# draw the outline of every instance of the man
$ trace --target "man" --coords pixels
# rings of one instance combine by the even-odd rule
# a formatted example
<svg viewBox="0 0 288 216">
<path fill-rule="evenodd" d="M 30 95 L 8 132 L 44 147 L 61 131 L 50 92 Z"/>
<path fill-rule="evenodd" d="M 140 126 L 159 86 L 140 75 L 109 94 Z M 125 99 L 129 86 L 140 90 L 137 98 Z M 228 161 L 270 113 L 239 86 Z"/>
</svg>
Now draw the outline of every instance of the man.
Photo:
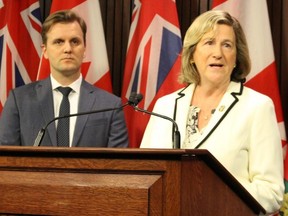
<svg viewBox="0 0 288 216">
<path fill-rule="evenodd" d="M 122 109 L 116 109 L 122 105 L 120 98 L 107 92 L 95 87 L 84 80 L 81 74 L 81 66 L 82 62 L 85 57 L 86 39 L 86 25 L 83 19 L 73 12 L 69 10 L 59 11 L 47 17 L 42 27 L 42 49 L 44 57 L 49 60 L 51 73 L 49 78 L 22 86 L 11 91 L 4 106 L 0 122 L 0 145 L 13 145 L 28 146 L 33 145 L 39 131 L 44 126 L 55 117 L 64 115 L 60 113 L 62 99 L 68 103 L 68 111 L 70 114 L 110 108 L 114 108 L 116 110 L 57 120 L 49 125 L 40 146 L 56 146 L 63 142 L 60 146 L 81 147 L 128 147 L 128 139 L 127 130 Z M 70 87 L 66 100 L 59 87 Z M 67 124 L 63 133 L 58 131 L 65 120 Z M 61 138 L 66 140 L 60 141 Z"/>
</svg>

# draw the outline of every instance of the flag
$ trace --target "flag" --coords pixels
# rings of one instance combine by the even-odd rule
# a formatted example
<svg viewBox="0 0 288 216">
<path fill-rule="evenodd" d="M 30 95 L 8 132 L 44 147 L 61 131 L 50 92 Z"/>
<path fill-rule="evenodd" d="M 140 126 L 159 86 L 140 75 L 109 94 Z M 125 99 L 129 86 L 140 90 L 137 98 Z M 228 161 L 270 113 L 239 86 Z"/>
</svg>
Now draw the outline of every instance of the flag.
<svg viewBox="0 0 288 216">
<path fill-rule="evenodd" d="M 274 54 L 272 38 L 268 13 L 267 2 L 262 0 L 213 0 L 213 9 L 218 9 L 225 10 L 238 19 L 242 26 L 247 38 L 252 64 L 251 72 L 247 78 L 247 81 L 245 85 L 257 91 L 269 96 L 273 100 L 275 108 L 277 119 L 282 141 L 283 151 L 286 152 L 286 144 L 287 144 L 285 128 L 278 84 L 277 73 Z M 285 160 L 284 167 L 285 165 L 285 174 L 284 178 L 286 181 L 286 191 L 288 184 L 288 160 Z"/>
<path fill-rule="evenodd" d="M 181 61 L 180 56 L 182 48 L 182 43 L 177 12 L 176 7 L 175 0 L 159 0 L 155 1 L 147 0 L 135 0 L 132 14 L 132 18 L 129 37 L 124 74 L 123 86 L 121 95 L 124 102 L 128 100 L 131 92 L 142 93 L 144 97 L 138 106 L 143 109 L 152 110 L 156 100 L 163 95 L 170 93 L 181 87 L 177 80 L 180 69 Z M 139 147 L 145 129 L 149 119 L 149 115 L 134 111 L 130 106 L 124 110 L 129 134 L 130 147 Z"/>
<path fill-rule="evenodd" d="M 111 78 L 105 39 L 101 14 L 99 2 L 98 0 L 71 0 L 67 1 L 59 0 L 53 0 L 52 3 L 50 13 L 57 12 L 55 11 L 62 10 L 71 9 L 81 16 L 85 21 L 87 25 L 86 44 L 86 48 L 84 61 L 82 65 L 81 70 L 83 76 L 85 80 L 94 85 L 107 91 L 112 93 L 112 89 Z M 38 76 L 37 78 L 38 80 L 46 78 L 50 73 L 49 63 L 47 59 L 41 58 L 41 62 L 39 68 Z"/>
<path fill-rule="evenodd" d="M 2 110 L 10 90 L 14 88 L 36 80 L 39 61 L 40 61 L 41 51 L 41 25 L 40 6 L 38 0 L 2 0 L 0 3 L 0 74 L 0 114 Z"/>
</svg>

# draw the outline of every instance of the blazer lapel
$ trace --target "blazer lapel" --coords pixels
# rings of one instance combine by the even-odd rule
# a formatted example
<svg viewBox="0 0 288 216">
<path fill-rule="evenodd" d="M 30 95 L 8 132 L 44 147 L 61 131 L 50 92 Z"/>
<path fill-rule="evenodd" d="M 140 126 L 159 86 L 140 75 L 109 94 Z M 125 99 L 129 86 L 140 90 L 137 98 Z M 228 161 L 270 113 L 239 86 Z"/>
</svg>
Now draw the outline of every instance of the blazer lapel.
<svg viewBox="0 0 288 216">
<path fill-rule="evenodd" d="M 36 87 L 36 92 L 39 103 L 41 108 L 42 116 L 44 120 L 44 124 L 43 127 L 47 125 L 50 121 L 54 119 L 54 110 L 53 99 L 51 82 L 50 77 L 42 81 L 40 81 Z M 46 132 L 49 136 L 51 141 L 51 145 L 56 146 L 57 146 L 56 132 L 55 121 L 53 124 L 53 122 L 47 127 Z"/>
<path fill-rule="evenodd" d="M 211 119 L 205 129 L 202 136 L 201 137 L 196 144 L 195 148 L 199 148 L 209 137 L 215 130 L 223 120 L 238 101 L 239 101 L 238 96 L 242 94 L 243 89 L 243 85 L 244 84 L 240 83 L 231 82 L 227 90 L 215 111 L 212 118 Z"/>
<path fill-rule="evenodd" d="M 177 96 L 175 99 L 175 105 L 173 119 L 177 122 L 179 129 L 181 137 L 181 144 L 184 141 L 186 132 L 186 126 L 187 118 L 191 101 L 192 96 L 194 91 L 195 86 L 194 84 L 190 84 L 190 85 L 184 88 L 179 92 L 178 91 Z"/>
<path fill-rule="evenodd" d="M 78 113 L 83 112 L 87 112 L 92 110 L 92 107 L 95 101 L 95 98 L 94 93 L 95 89 L 90 86 L 85 80 L 83 80 L 81 85 L 80 92 L 79 104 Z M 88 118 L 89 115 L 82 115 L 81 118 L 77 118 L 73 137 L 72 146 L 76 146 L 79 141 L 81 135 Z"/>
</svg>

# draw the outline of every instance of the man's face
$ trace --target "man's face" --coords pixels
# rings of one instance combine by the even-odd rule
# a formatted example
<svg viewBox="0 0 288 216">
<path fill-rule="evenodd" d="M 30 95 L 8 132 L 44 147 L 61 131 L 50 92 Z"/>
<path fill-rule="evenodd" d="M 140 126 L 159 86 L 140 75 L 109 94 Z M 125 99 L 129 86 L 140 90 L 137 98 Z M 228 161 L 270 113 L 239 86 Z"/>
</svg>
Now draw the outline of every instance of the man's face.
<svg viewBox="0 0 288 216">
<path fill-rule="evenodd" d="M 51 28 L 47 33 L 47 44 L 42 46 L 42 50 L 45 58 L 49 60 L 51 73 L 57 75 L 69 76 L 78 73 L 80 74 L 81 65 L 84 57 L 85 50 L 85 46 L 84 42 L 83 33 L 79 24 L 76 21 L 71 23 L 60 23 L 54 24 Z"/>
</svg>

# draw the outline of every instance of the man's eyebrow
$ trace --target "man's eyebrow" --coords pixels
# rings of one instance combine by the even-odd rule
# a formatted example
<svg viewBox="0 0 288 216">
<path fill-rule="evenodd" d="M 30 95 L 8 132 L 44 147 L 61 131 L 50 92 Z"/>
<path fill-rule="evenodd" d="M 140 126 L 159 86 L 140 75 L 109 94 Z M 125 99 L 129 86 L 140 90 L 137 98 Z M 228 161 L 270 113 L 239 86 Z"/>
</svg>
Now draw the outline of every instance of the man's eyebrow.
<svg viewBox="0 0 288 216">
<path fill-rule="evenodd" d="M 61 38 L 56 38 L 52 39 L 52 41 L 63 41 L 63 39 Z"/>
</svg>

